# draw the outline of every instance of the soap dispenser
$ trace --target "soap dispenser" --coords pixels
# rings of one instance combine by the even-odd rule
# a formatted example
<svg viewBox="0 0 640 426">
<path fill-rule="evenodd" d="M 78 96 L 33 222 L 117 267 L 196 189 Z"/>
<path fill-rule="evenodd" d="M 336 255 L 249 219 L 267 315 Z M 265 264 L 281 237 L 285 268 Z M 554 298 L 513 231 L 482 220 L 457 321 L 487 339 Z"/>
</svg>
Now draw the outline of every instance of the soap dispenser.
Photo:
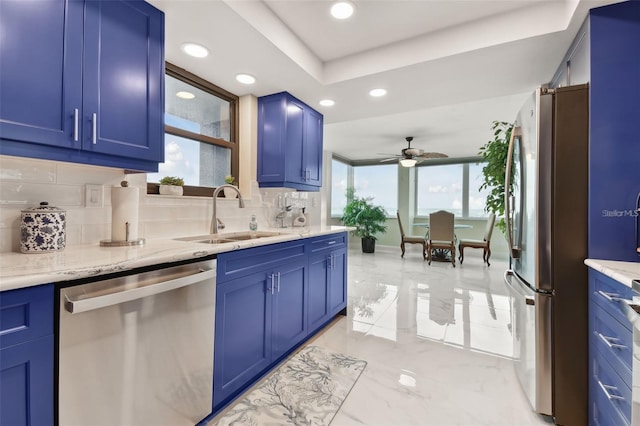
<svg viewBox="0 0 640 426">
<path fill-rule="evenodd" d="M 250 231 L 257 231 L 258 227 L 257 219 L 255 214 L 254 213 L 251 217 L 249 224 L 249 227 Z"/>
</svg>

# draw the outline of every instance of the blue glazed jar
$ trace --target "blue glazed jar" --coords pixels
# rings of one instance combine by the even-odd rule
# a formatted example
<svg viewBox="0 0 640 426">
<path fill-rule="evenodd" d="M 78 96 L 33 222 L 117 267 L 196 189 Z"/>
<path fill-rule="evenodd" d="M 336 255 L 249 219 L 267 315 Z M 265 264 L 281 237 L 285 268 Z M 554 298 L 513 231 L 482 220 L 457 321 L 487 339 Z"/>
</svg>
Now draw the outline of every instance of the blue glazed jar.
<svg viewBox="0 0 640 426">
<path fill-rule="evenodd" d="M 60 251 L 64 249 L 66 244 L 66 211 L 56 207 L 49 206 L 47 202 L 41 202 L 39 207 L 30 208 L 21 211 L 21 253 L 42 253 L 47 252 Z"/>
</svg>

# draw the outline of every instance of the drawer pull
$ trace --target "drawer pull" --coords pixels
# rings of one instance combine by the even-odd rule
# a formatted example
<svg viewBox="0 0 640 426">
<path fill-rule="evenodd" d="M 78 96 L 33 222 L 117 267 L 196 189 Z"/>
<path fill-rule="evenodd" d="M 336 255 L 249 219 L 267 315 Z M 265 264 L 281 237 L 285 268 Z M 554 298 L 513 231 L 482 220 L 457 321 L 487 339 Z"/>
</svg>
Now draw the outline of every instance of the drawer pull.
<svg viewBox="0 0 640 426">
<path fill-rule="evenodd" d="M 614 349 L 627 349 L 627 346 L 622 344 L 614 343 L 612 343 L 621 340 L 618 338 L 606 336 L 598 332 L 597 334 L 600 339 L 610 348 Z"/>
<path fill-rule="evenodd" d="M 331 245 L 336 244 L 336 241 L 332 241 L 328 242 L 328 245 Z"/>
<path fill-rule="evenodd" d="M 621 396 L 610 393 L 609 391 L 617 391 L 617 387 L 603 384 L 599 379 L 598 383 L 609 400 L 625 400 L 625 398 Z"/>
<path fill-rule="evenodd" d="M 620 296 L 620 294 L 614 293 L 608 293 L 601 290 L 597 292 L 603 297 L 609 301 L 612 302 L 617 302 L 625 299 Z"/>
</svg>

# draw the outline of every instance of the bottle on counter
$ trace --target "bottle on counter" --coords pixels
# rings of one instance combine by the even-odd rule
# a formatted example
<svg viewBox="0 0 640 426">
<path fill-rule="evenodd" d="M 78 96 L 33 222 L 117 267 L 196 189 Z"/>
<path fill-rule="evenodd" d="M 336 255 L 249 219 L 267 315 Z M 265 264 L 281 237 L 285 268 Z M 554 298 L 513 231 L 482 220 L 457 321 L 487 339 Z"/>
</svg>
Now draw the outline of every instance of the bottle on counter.
<svg viewBox="0 0 640 426">
<path fill-rule="evenodd" d="M 249 224 L 249 227 L 250 231 L 257 231 L 258 227 L 258 224 L 255 213 L 251 217 Z"/>
</svg>

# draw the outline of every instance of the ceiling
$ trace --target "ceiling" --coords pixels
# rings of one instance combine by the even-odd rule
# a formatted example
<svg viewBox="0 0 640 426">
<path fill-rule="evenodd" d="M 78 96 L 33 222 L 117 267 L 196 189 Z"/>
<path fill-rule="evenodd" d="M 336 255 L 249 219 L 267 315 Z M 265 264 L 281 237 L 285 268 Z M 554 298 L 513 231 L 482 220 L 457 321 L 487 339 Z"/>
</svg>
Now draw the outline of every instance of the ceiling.
<svg viewBox="0 0 640 426">
<path fill-rule="evenodd" d="M 250 94 L 258 96 L 287 91 L 324 114 L 324 148 L 351 160 L 386 158 L 382 153 L 396 154 L 406 146 L 405 136 L 414 136 L 413 147 L 445 153 L 454 158 L 474 156 L 491 135 L 490 127 L 493 120 L 511 121 L 527 95 L 538 86 L 550 81 L 590 8 L 617 2 L 610 0 L 352 0 L 356 8 L 352 19 L 338 20 L 329 15 L 331 0 L 148 0 L 165 13 L 166 27 L 165 53 L 167 60 L 239 96 Z M 195 42 L 205 45 L 212 52 L 207 58 L 197 59 L 185 55 L 179 47 L 183 42 Z M 243 85 L 235 80 L 236 73 L 249 73 L 258 79 L 254 85 Z M 372 98 L 367 93 L 374 88 L 384 88 L 389 92 L 382 98 Z M 327 97 L 337 102 L 331 107 L 320 106 L 318 102 Z"/>
</svg>

